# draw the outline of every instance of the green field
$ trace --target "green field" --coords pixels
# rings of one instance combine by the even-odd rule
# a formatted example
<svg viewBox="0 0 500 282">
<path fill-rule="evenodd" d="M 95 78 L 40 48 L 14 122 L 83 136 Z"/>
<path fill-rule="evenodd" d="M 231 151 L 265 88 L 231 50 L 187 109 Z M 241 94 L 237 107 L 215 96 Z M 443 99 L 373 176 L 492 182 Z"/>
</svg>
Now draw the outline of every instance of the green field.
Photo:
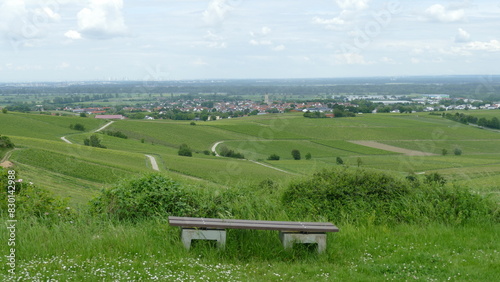
<svg viewBox="0 0 500 282">
<path fill-rule="evenodd" d="M 285 190 L 295 184 L 312 178 L 313 173 L 326 169 L 353 171 L 363 170 L 390 175 L 402 179 L 409 175 L 419 177 L 421 184 L 427 175 L 436 172 L 445 177 L 447 189 L 462 186 L 472 190 L 474 195 L 490 199 L 492 207 L 497 210 L 500 203 L 500 133 L 457 123 L 434 115 L 418 114 L 367 114 L 352 118 L 326 119 L 307 119 L 298 114 L 265 115 L 204 122 L 198 120 L 195 126 L 186 121 L 152 121 L 120 120 L 105 129 L 124 133 L 128 138 L 124 139 L 93 132 L 108 121 L 89 118 L 51 116 L 10 113 L 0 115 L 0 134 L 10 137 L 17 148 L 9 158 L 22 181 L 29 182 L 69 200 L 68 209 L 80 211 L 72 220 L 49 221 L 43 218 L 19 220 L 18 280 L 72 280 L 83 281 L 118 280 L 263 281 L 384 281 L 388 280 L 459 281 L 495 281 L 499 274 L 500 225 L 491 222 L 463 223 L 459 220 L 447 222 L 421 221 L 401 224 L 375 223 L 380 220 L 374 212 L 355 219 L 358 210 L 345 211 L 338 219 L 321 215 L 322 209 L 313 210 L 306 202 L 297 201 L 292 204 L 311 209 L 311 213 L 295 214 L 282 201 Z M 100 194 L 102 188 L 114 187 L 124 179 L 135 179 L 154 169 L 146 155 L 155 156 L 161 175 L 172 178 L 188 191 L 202 199 L 201 209 L 215 210 L 213 217 L 305 221 L 332 221 L 340 227 L 341 232 L 328 235 L 328 251 L 320 255 L 305 249 L 283 250 L 276 231 L 228 230 L 228 248 L 222 252 L 202 243 L 188 253 L 180 242 L 178 227 L 169 226 L 164 218 L 149 218 L 140 222 L 114 221 L 94 216 L 88 212 L 89 200 Z M 349 141 L 372 141 L 401 148 L 435 154 L 428 156 L 411 156 L 382 149 L 359 145 Z M 210 153 L 213 145 L 219 142 L 217 153 L 224 146 L 243 154 L 245 159 L 218 157 Z M 84 139 L 96 133 L 106 149 L 83 146 Z M 178 147 L 184 143 L 193 149 L 193 157 L 178 156 Z M 472 199 L 458 197 L 443 202 L 456 201 L 456 205 L 472 205 Z M 68 125 L 81 122 L 87 129 L 83 132 L 71 130 Z M 291 153 L 294 148 L 300 151 L 302 160 L 293 160 Z M 0 280 L 17 280 L 0 272 Z M 279 161 L 266 160 L 272 154 L 280 155 Z M 426 207 L 440 204 L 424 201 L 422 205 Z M 461 148 L 462 155 L 454 155 L 454 148 Z M 6 269 L 5 258 L 2 254 L 2 270 Z M 8 235 L 5 228 L 0 231 L 2 238 Z M 60 137 L 65 137 L 74 144 L 66 144 Z M 336 164 L 339 157 L 344 161 L 343 165 Z M 305 160 L 306 153 L 311 153 L 311 159 Z M 321 190 L 323 185 L 316 185 L 313 189 Z M 441 155 L 444 148 L 449 154 Z M 476 211 L 463 211 L 473 215 Z M 477 114 L 494 114 L 486 111 Z M 420 218 L 417 210 L 414 218 Z"/>
</svg>

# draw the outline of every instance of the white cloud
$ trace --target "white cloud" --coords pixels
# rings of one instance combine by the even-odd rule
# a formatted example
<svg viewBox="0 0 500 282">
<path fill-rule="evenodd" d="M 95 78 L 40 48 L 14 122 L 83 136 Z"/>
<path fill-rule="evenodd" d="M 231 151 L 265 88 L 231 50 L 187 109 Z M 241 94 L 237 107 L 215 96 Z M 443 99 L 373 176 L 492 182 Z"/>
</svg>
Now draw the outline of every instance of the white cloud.
<svg viewBox="0 0 500 282">
<path fill-rule="evenodd" d="M 314 17 L 316 18 L 313 18 L 313 23 L 317 24 L 326 25 L 324 26 L 328 29 L 335 30 L 342 26 L 346 24 L 346 21 L 340 17 L 335 17 L 330 19 L 326 19 L 318 17 Z"/>
<path fill-rule="evenodd" d="M 233 8 L 232 6 L 228 4 L 228 0 L 211 0 L 206 9 L 203 13 L 202 15 L 204 20 L 206 24 L 213 26 L 220 25 L 226 18 L 228 14 Z"/>
<path fill-rule="evenodd" d="M 470 34 L 468 32 L 461 28 L 459 28 L 458 31 L 457 35 L 455 37 L 455 42 L 459 43 L 462 42 L 468 42 L 470 39 Z"/>
<path fill-rule="evenodd" d="M 336 0 L 337 5 L 342 9 L 345 10 L 361 10 L 366 9 L 370 6 L 369 5 L 370 0 Z"/>
<path fill-rule="evenodd" d="M 75 39 L 80 39 L 82 38 L 81 34 L 77 31 L 73 30 L 71 30 L 67 31 L 64 35 L 66 37 L 70 39 L 77 40 Z"/>
<path fill-rule="evenodd" d="M 205 36 L 204 37 L 204 38 L 207 42 L 207 47 L 212 48 L 226 48 L 227 46 L 226 41 L 225 43 L 224 38 L 216 34 L 209 30 Z"/>
<path fill-rule="evenodd" d="M 54 21 L 58 21 L 62 18 L 61 17 L 58 13 L 54 12 L 51 8 L 47 7 L 42 8 L 38 9 L 37 8 L 36 13 L 41 17 L 47 17 L 51 20 Z"/>
<path fill-rule="evenodd" d="M 396 64 L 396 62 L 391 58 L 387 57 L 383 57 L 379 60 L 383 63 L 388 64 Z"/>
<path fill-rule="evenodd" d="M 57 71 L 58 70 L 61 70 L 66 69 L 70 67 L 70 64 L 66 62 L 62 62 L 62 63 L 56 66 Z"/>
<path fill-rule="evenodd" d="M 109 38 L 125 36 L 128 32 L 128 28 L 125 24 L 122 12 L 123 6 L 123 0 L 90 0 L 89 7 L 83 9 L 77 14 L 79 31 L 83 37 L 98 39 L 109 39 Z"/>
<path fill-rule="evenodd" d="M 276 46 L 272 49 L 275 51 L 281 51 L 285 50 L 286 47 L 282 44 L 277 46 Z"/>
<path fill-rule="evenodd" d="M 352 53 L 347 53 L 339 54 L 335 55 L 335 62 L 338 64 L 359 65 L 366 65 L 370 63 L 365 60 L 365 59 L 363 55 L 359 54 L 360 53 L 350 52 Z"/>
<path fill-rule="evenodd" d="M 487 42 L 476 41 L 468 43 L 465 47 L 465 49 L 472 50 L 484 51 L 495 52 L 499 52 L 500 50 L 500 41 L 496 40 L 489 40 L 491 41 Z"/>
<path fill-rule="evenodd" d="M 428 18 L 435 21 L 443 22 L 447 23 L 452 22 L 462 21 L 464 19 L 465 13 L 464 9 L 448 9 L 442 5 L 440 4 L 434 4 L 425 10 L 425 13 Z"/>
</svg>

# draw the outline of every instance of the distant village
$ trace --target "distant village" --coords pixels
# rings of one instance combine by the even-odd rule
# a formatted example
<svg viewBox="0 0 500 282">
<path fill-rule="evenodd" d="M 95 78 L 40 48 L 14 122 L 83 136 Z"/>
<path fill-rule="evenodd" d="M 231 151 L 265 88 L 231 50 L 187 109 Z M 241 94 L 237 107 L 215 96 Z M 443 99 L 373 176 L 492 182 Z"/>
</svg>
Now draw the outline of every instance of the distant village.
<svg viewBox="0 0 500 282">
<path fill-rule="evenodd" d="M 131 113 L 144 113 L 144 115 L 138 115 L 134 118 L 153 119 L 161 117 L 172 111 L 184 113 L 192 113 L 192 119 L 200 119 L 201 113 L 210 117 L 215 115 L 215 119 L 247 115 L 261 115 L 271 113 L 300 112 L 314 112 L 329 113 L 340 107 L 358 113 L 369 112 L 367 113 L 388 112 L 398 113 L 408 111 L 408 106 L 411 106 L 411 112 L 419 111 L 424 112 L 457 110 L 500 109 L 500 102 L 485 103 L 481 100 L 477 100 L 462 98 L 452 98 L 444 94 L 428 94 L 430 95 L 404 96 L 360 95 L 332 96 L 332 100 L 327 102 L 323 101 L 287 102 L 269 100 L 269 96 L 265 95 L 264 101 L 243 100 L 239 101 L 213 101 L 201 98 L 195 99 L 181 99 L 174 101 L 150 102 L 140 106 L 132 107 L 128 106 L 117 109 L 113 107 L 94 107 L 82 108 L 66 107 L 59 109 L 77 114 L 95 115 L 96 118 L 111 119 L 120 119 L 132 116 Z M 363 110 L 359 105 L 363 104 Z M 371 107 L 366 107 L 367 103 Z"/>
</svg>

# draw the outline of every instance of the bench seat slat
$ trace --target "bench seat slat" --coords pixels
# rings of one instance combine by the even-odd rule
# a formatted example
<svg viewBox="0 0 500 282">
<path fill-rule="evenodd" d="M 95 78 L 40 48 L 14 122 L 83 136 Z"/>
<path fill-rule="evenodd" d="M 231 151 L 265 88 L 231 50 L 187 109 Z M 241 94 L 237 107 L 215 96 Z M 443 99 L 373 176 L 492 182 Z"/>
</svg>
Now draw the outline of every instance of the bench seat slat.
<svg viewBox="0 0 500 282">
<path fill-rule="evenodd" d="M 169 217 L 169 224 L 173 226 L 180 226 L 186 228 L 199 228 L 226 229 L 226 228 L 239 229 L 274 230 L 287 231 L 314 232 L 338 232 L 339 230 L 336 226 L 330 223 L 306 222 L 294 222 L 272 221 L 246 220 L 217 219 L 201 218 L 170 217 Z"/>
</svg>

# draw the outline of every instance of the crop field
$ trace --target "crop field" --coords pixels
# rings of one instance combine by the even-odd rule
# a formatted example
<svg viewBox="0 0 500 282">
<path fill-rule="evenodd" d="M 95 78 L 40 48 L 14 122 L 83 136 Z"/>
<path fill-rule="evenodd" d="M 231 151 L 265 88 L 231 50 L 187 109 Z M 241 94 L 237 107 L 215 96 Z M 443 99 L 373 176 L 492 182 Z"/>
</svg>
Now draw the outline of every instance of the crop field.
<svg viewBox="0 0 500 282">
<path fill-rule="evenodd" d="M 104 124 L 104 121 L 89 118 L 71 117 L 54 116 L 26 114 L 12 113 L 0 115 L 0 131 L 2 135 L 17 136 L 21 136 L 44 139 L 55 140 L 62 136 L 77 133 L 79 132 L 70 129 L 70 124 L 81 123 L 88 130 L 97 129 L 99 125 Z"/>
</svg>

